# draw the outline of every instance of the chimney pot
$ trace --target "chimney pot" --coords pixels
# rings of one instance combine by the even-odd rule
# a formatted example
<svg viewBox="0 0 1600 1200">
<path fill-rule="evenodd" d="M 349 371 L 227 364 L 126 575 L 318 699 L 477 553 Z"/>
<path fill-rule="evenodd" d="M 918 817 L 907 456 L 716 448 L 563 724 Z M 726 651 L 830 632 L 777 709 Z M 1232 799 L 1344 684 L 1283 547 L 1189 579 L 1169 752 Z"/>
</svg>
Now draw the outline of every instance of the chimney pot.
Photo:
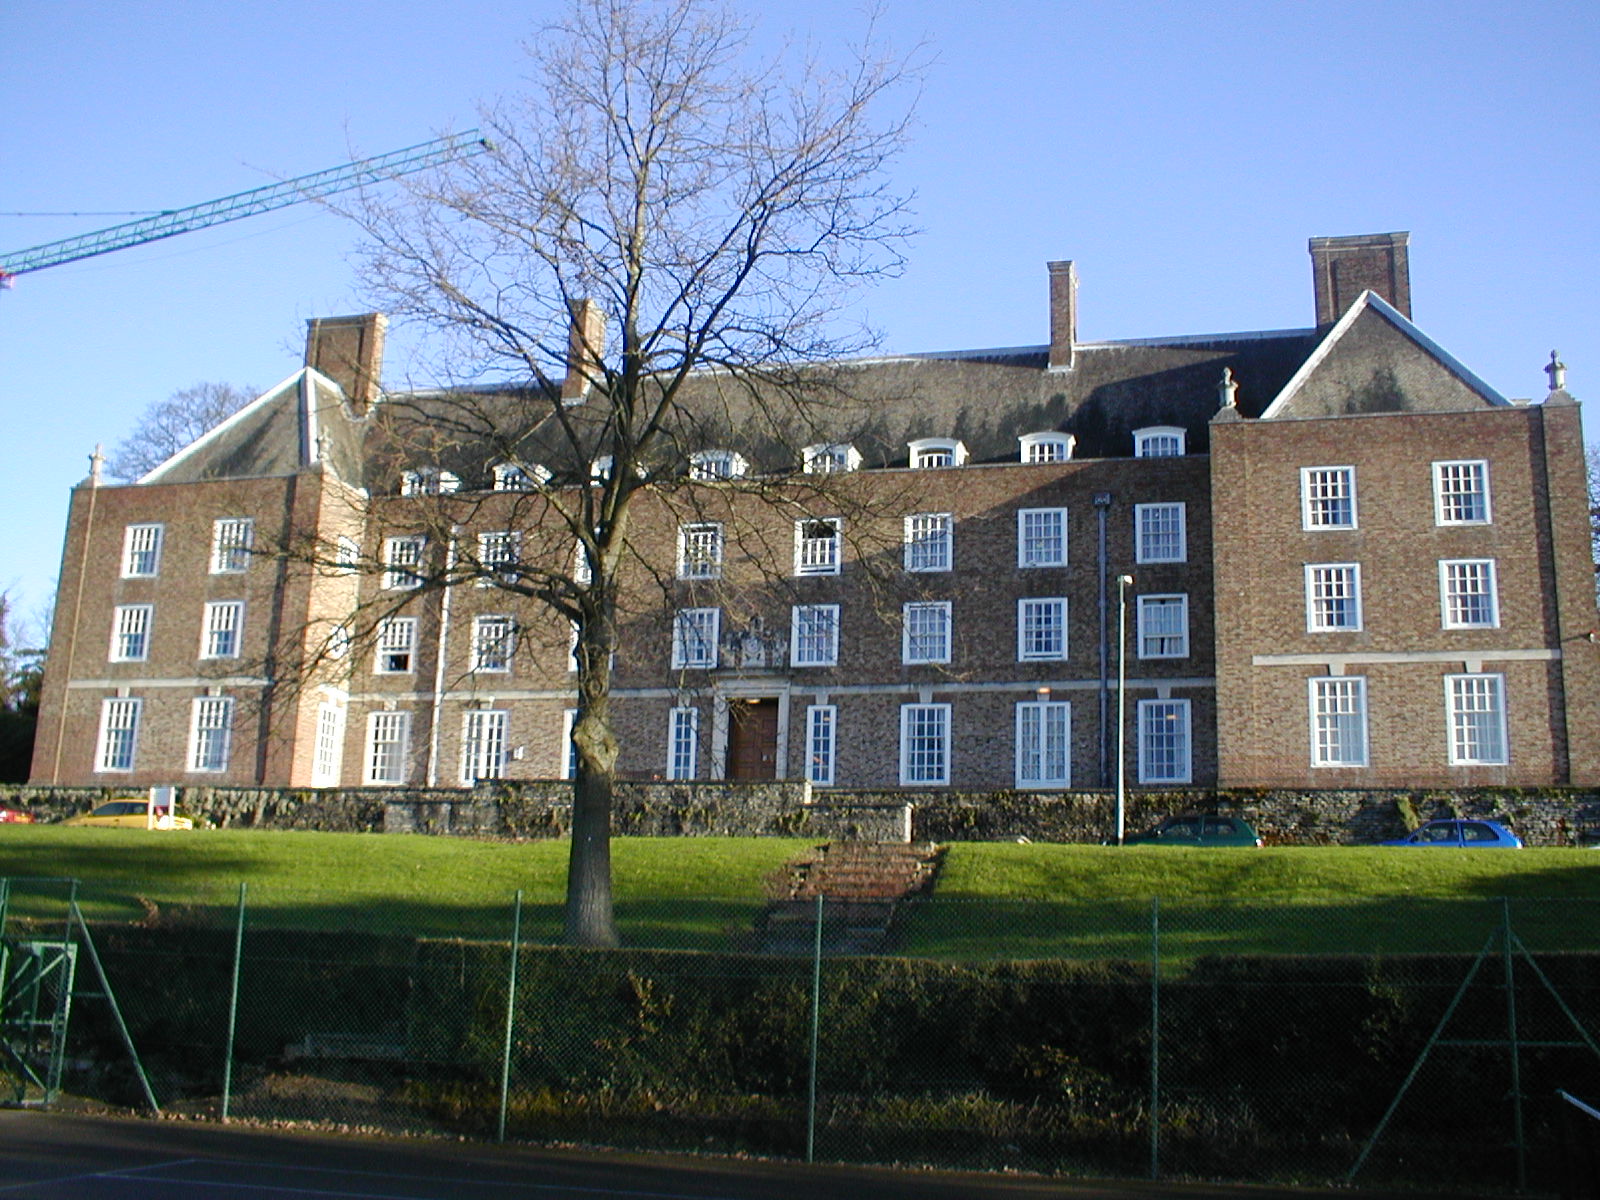
<svg viewBox="0 0 1600 1200">
<path fill-rule="evenodd" d="M 1070 260 L 1048 262 L 1050 285 L 1050 340 L 1048 365 L 1051 370 L 1070 370 L 1074 364 L 1077 335 L 1077 291 L 1078 281 L 1074 262 Z"/>
<path fill-rule="evenodd" d="M 569 305 L 570 316 L 567 370 L 561 386 L 561 400 L 564 405 L 580 403 L 587 394 L 594 379 L 599 375 L 605 347 L 605 318 L 598 304 L 588 298 L 572 301 Z"/>
<path fill-rule="evenodd" d="M 305 364 L 338 383 L 356 414 L 365 414 L 379 396 L 387 319 L 383 314 L 370 313 L 361 315 L 327 318 L 314 318 L 308 321 Z"/>
<path fill-rule="evenodd" d="M 1411 304 L 1408 255 L 1409 232 L 1392 232 L 1380 234 L 1310 238 L 1309 246 L 1313 264 L 1316 322 L 1320 326 L 1336 323 L 1365 290 L 1371 290 L 1410 320 Z"/>
</svg>

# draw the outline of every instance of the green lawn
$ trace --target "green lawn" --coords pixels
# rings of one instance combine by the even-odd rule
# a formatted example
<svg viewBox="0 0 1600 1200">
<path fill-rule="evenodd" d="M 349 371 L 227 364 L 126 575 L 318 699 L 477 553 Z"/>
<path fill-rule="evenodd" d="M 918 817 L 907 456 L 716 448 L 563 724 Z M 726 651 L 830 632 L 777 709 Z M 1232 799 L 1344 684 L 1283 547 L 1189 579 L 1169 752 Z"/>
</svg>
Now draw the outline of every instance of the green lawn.
<svg viewBox="0 0 1600 1200">
<path fill-rule="evenodd" d="M 1501 912 L 1499 897 L 1512 899 L 1514 928 L 1532 947 L 1600 949 L 1600 851 L 1540 850 L 1476 852 L 1326 847 L 1212 850 L 984 843 L 951 845 L 935 897 L 909 912 L 902 947 L 911 954 L 959 957 L 1148 957 L 1154 896 L 1164 957 L 1248 950 L 1301 953 L 1477 950 Z M 65 884 L 28 882 L 26 877 L 75 878 L 89 919 L 232 922 L 240 883 L 248 884 L 248 927 L 335 929 L 434 936 L 506 937 L 515 891 L 524 892 L 524 933 L 530 941 L 558 939 L 567 850 L 565 842 L 496 843 L 430 837 L 224 830 L 181 833 L 0 826 L 0 877 L 12 878 L 10 914 L 43 919 L 64 911 Z M 763 878 L 814 843 L 803 839 L 618 839 L 613 852 L 619 919 L 626 942 L 649 946 L 726 948 L 732 932 L 749 929 L 763 902 Z"/>
</svg>

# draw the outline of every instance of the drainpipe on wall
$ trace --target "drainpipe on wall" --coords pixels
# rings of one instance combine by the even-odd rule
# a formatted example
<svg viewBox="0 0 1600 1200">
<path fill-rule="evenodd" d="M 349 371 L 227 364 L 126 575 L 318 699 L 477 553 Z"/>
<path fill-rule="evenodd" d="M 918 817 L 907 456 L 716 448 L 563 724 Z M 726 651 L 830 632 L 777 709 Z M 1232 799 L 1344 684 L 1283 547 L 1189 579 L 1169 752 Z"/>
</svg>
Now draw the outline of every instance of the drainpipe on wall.
<svg viewBox="0 0 1600 1200">
<path fill-rule="evenodd" d="M 448 582 L 455 563 L 457 539 L 460 531 L 458 526 L 453 526 L 446 548 L 444 575 L 447 582 L 442 591 L 440 606 L 439 631 L 430 712 L 429 748 L 426 769 L 426 786 L 431 789 L 437 786 L 437 775 L 439 744 L 439 724 L 444 688 L 451 603 L 453 588 Z"/>
<path fill-rule="evenodd" d="M 1108 514 L 1114 498 L 1110 492 L 1096 492 L 1093 499 L 1098 527 L 1097 575 L 1099 623 L 1099 742 L 1100 786 L 1110 786 L 1110 678 L 1109 673 L 1110 641 L 1108 595 Z"/>
<path fill-rule="evenodd" d="M 90 458 L 91 472 L 85 482 L 90 489 L 70 627 L 67 643 L 68 647 L 57 726 L 51 773 L 51 784 L 59 783 L 61 759 L 70 698 L 70 684 L 72 679 L 78 639 L 82 602 L 89 563 L 97 494 L 101 485 L 104 460 L 101 445 L 97 444 Z M 67 546 L 63 546 L 63 566 Z M 91 761 L 91 769 L 99 764 Z"/>
</svg>

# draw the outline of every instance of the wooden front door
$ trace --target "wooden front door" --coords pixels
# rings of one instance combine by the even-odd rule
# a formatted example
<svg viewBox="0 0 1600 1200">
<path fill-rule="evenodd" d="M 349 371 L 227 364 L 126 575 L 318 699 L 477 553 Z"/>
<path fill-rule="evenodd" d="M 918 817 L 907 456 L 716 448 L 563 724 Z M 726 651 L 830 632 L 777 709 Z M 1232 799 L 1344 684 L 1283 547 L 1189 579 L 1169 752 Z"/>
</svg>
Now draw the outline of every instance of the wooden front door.
<svg viewBox="0 0 1600 1200">
<path fill-rule="evenodd" d="M 729 723 L 727 761 L 727 778 L 735 780 L 769 780 L 777 778 L 777 754 L 779 703 L 777 697 L 746 700 L 736 699 L 728 701 Z"/>
</svg>

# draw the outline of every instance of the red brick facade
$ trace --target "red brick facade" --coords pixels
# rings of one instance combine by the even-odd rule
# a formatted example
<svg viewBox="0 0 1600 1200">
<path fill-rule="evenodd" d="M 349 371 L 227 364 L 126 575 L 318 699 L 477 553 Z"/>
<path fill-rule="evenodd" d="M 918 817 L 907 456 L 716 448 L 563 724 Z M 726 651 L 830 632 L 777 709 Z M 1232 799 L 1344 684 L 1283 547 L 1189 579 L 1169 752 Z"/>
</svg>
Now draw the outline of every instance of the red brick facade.
<svg viewBox="0 0 1600 1200">
<path fill-rule="evenodd" d="M 1541 406 L 1508 405 L 1435 348 L 1383 299 L 1345 297 L 1335 285 L 1386 270 L 1388 295 L 1410 304 L 1403 235 L 1314 242 L 1319 302 L 1350 305 L 1332 328 L 1149 343 L 1076 343 L 1071 265 L 1052 264 L 1050 347 L 887 360 L 858 368 L 863 386 L 882 388 L 882 445 L 865 466 L 816 487 L 757 492 L 712 483 L 638 498 L 615 673 L 614 710 L 625 776 L 710 778 L 752 774 L 858 787 L 1105 788 L 1115 781 L 1120 664 L 1128 783 L 1309 787 L 1596 783 L 1600 665 L 1579 411 L 1562 390 Z M 488 553 L 479 536 L 515 533 L 518 561 L 564 566 L 573 548 L 534 494 L 494 492 L 486 467 L 462 482 L 460 514 L 442 525 L 436 497 L 402 495 L 372 463 L 407 461 L 368 416 L 382 320 L 344 317 L 313 325 L 305 372 L 141 483 L 74 491 L 33 774 L 44 784 L 461 785 L 480 775 L 544 779 L 564 773 L 574 688 L 567 623 L 493 586 L 409 591 L 381 570 L 393 539 L 425 534 L 424 556 Z M 906 441 L 961 438 L 966 465 L 912 470 Z M 1059 436 L 1063 453 L 1030 462 L 1020 436 Z M 690 609 L 715 641 L 673 632 Z M 598 348 L 598 315 L 585 313 L 584 353 Z M 1119 598 L 1125 598 L 1126 654 L 1118 656 Z M 247 520 L 250 546 L 229 556 Z"/>
</svg>

